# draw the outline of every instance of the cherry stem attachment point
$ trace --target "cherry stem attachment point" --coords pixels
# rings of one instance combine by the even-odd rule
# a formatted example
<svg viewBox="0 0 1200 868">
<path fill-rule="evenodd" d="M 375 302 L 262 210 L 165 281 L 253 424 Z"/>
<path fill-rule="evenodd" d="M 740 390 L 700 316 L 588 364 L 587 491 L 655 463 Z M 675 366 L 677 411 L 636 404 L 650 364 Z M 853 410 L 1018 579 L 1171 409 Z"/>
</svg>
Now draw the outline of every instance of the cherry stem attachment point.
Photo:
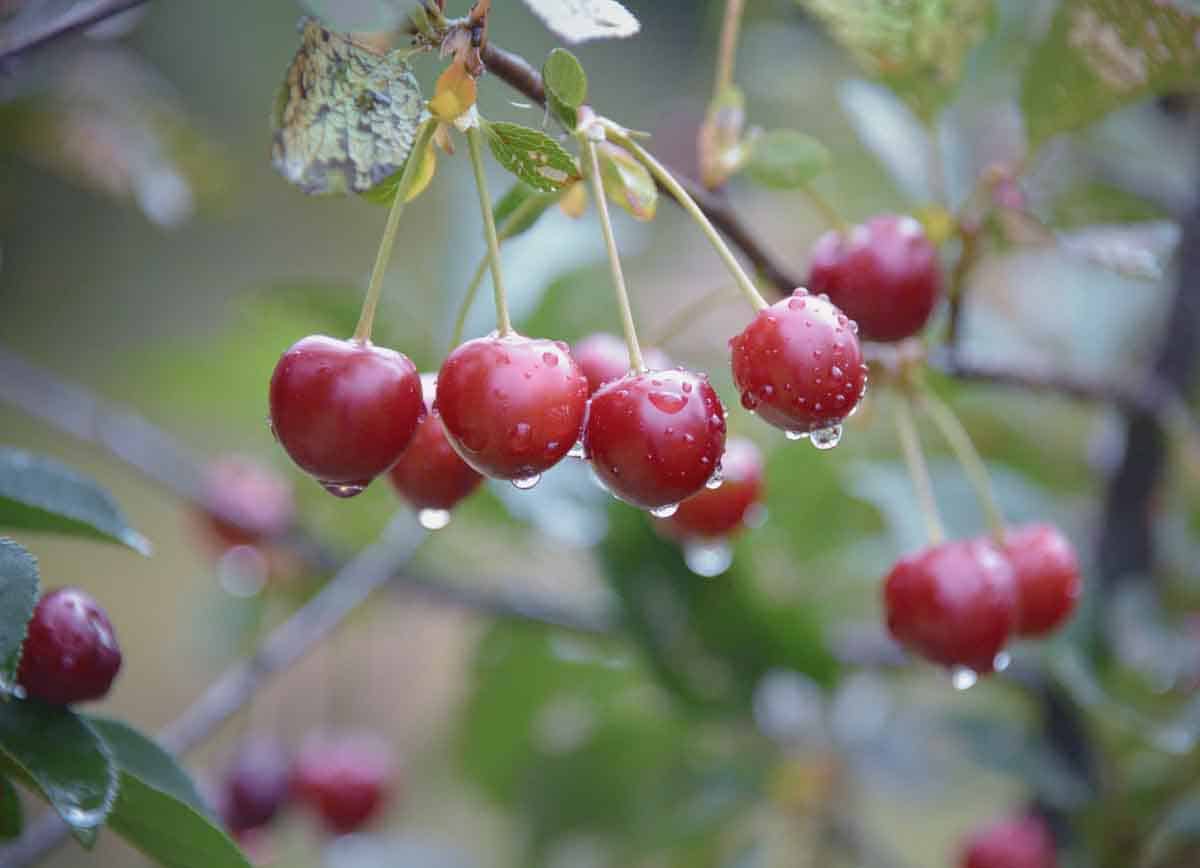
<svg viewBox="0 0 1200 868">
<path fill-rule="evenodd" d="M 725 91 L 733 84 L 735 63 L 740 26 L 744 7 L 744 0 L 726 0 L 726 4 L 719 45 L 713 99 L 718 100 Z"/>
<path fill-rule="evenodd" d="M 917 494 L 919 508 L 925 520 L 929 543 L 936 546 L 944 541 L 946 534 L 938 509 L 931 479 L 912 412 L 912 396 L 906 392 L 898 396 L 894 403 L 896 427 L 907 468 Z"/>
<path fill-rule="evenodd" d="M 506 300 L 506 293 L 502 275 L 498 237 L 496 231 L 490 198 L 488 193 L 482 154 L 481 129 L 477 126 L 472 126 L 465 131 L 480 204 L 488 255 L 492 275 L 497 321 L 497 330 L 501 336 L 510 335 L 513 331 Z"/>
<path fill-rule="evenodd" d="M 642 162 L 661 185 L 672 195 L 699 226 L 731 273 L 739 289 L 756 312 L 769 306 L 724 240 L 699 207 L 667 169 L 617 125 L 601 117 L 597 122 L 603 125 L 611 139 L 626 149 Z"/>
</svg>

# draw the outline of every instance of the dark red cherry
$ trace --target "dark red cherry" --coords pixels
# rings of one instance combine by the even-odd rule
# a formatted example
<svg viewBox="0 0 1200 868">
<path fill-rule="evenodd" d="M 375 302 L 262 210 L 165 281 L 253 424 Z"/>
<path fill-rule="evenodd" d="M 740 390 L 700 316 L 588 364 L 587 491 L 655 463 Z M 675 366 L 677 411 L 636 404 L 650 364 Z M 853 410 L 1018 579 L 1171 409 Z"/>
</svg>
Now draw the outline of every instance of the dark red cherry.
<svg viewBox="0 0 1200 868">
<path fill-rule="evenodd" d="M 744 407 L 757 413 L 765 422 L 796 435 L 835 428 L 854 410 L 866 391 L 867 373 L 853 322 L 831 303 L 799 289 L 791 296 L 760 311 L 745 330 L 730 340 L 733 377 Z M 828 438 L 822 438 L 816 445 L 828 445 Z"/>
<path fill-rule="evenodd" d="M 981 673 L 992 672 L 995 656 L 1001 651 L 1016 625 L 1017 609 L 1015 578 L 1009 560 L 986 539 L 953 541 L 929 547 L 898 561 L 886 578 L 884 592 L 888 628 L 895 639 L 934 662 L 949 666 L 963 666 Z"/>
<path fill-rule="evenodd" d="M 295 518 L 295 503 L 291 484 L 268 467 L 247 457 L 232 455 L 215 459 L 206 469 L 202 492 L 205 523 L 221 549 L 258 544 L 279 536 L 288 530 Z"/>
<path fill-rule="evenodd" d="M 19 667 L 17 681 L 27 694 L 50 704 L 61 705 L 99 699 L 107 694 L 121 666 L 122 656 L 112 625 L 103 609 L 91 595 L 77 588 L 66 587 L 47 592 L 38 602 L 28 626 Z"/>
<path fill-rule="evenodd" d="M 301 339 L 284 353 L 271 376 L 270 411 L 273 432 L 293 460 L 337 496 L 352 496 L 393 465 L 410 442 L 424 413 L 419 374 L 411 361 L 401 353 L 364 342 L 315 335 Z"/>
<path fill-rule="evenodd" d="M 592 397 L 585 434 L 585 451 L 598 477 L 614 495 L 631 504 L 650 510 L 670 507 L 701 490 L 714 473 L 724 451 L 726 429 L 724 408 L 705 376 L 681 370 L 667 370 L 630 375 L 601 387 Z"/>
<path fill-rule="evenodd" d="M 844 234 L 835 230 L 821 236 L 812 250 L 808 288 L 812 293 L 824 293 L 860 326 L 862 339 L 878 341 L 897 341 L 918 333 L 927 322 L 941 295 L 941 271 L 936 249 L 917 220 L 909 216 L 882 215 L 873 218 Z"/>
<path fill-rule="evenodd" d="M 631 373 L 628 351 L 624 340 L 610 333 L 599 332 L 585 337 L 574 345 L 571 352 L 588 380 L 590 392 L 593 393 L 603 385 Z M 664 370 L 672 366 L 665 353 L 655 348 L 643 349 L 643 360 L 650 370 Z"/>
<path fill-rule="evenodd" d="M 1032 636 L 1044 635 L 1062 624 L 1071 614 L 1080 595 L 1082 583 L 1076 551 L 1068 539 L 1056 528 L 1047 524 L 1032 524 L 1009 530 L 1006 534 L 1004 549 L 1013 568 L 1016 580 L 1018 604 L 1017 630 L 1021 635 Z"/>
<path fill-rule="evenodd" d="M 666 535 L 678 539 L 710 539 L 728 536 L 740 530 L 748 512 L 762 498 L 764 461 L 758 448 L 751 440 L 735 437 L 728 440 L 721 462 L 721 486 L 714 488 L 706 488 L 681 502 L 677 511 L 670 517 L 659 520 L 659 526 Z"/>
<path fill-rule="evenodd" d="M 529 338 L 514 333 L 506 336 L 494 335 L 467 341 L 446 358 L 438 375 L 436 407 L 450 443 L 467 463 L 486 476 L 517 481 L 533 479 L 563 458 L 579 439 L 587 406 L 588 381 L 563 342 Z"/>
<path fill-rule="evenodd" d="M 379 737 L 365 733 L 346 734 L 315 734 L 305 739 L 294 761 L 291 779 L 291 793 L 296 800 L 306 804 L 321 818 L 329 831 L 335 834 L 347 834 L 358 830 L 381 811 L 395 786 L 395 763 L 391 746 Z"/>
<path fill-rule="evenodd" d="M 1045 822 L 1037 816 L 1028 815 L 996 822 L 976 831 L 965 843 L 960 863 L 961 868 L 1056 868 L 1056 856 L 1053 838 Z"/>
<path fill-rule="evenodd" d="M 427 414 L 420 424 L 412 442 L 390 472 L 389 477 L 394 488 L 407 503 L 417 510 L 449 510 L 473 492 L 482 481 L 483 477 L 463 461 L 446 438 L 439 414 L 433 409 L 436 393 L 436 375 L 424 373 L 421 377 Z"/>
<path fill-rule="evenodd" d="M 225 776 L 225 793 L 221 801 L 225 821 L 230 830 L 236 835 L 264 826 L 272 820 L 288 800 L 290 780 L 290 763 L 286 752 L 276 739 L 262 736 L 246 740 L 239 748 Z"/>
</svg>

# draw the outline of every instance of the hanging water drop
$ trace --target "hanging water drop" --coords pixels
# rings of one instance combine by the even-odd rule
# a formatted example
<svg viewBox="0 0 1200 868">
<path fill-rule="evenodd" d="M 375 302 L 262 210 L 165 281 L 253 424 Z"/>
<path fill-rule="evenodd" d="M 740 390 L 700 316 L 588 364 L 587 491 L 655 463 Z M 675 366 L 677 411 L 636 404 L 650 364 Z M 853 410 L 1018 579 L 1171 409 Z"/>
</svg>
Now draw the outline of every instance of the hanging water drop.
<svg viewBox="0 0 1200 868">
<path fill-rule="evenodd" d="M 541 474 L 534 474 L 527 477 L 518 478 L 511 480 L 512 485 L 519 490 L 526 491 L 532 489 L 540 482 Z"/>
<path fill-rule="evenodd" d="M 348 484 L 325 482 L 318 483 L 328 492 L 336 497 L 344 499 L 355 497 L 363 492 L 366 488 L 366 484 L 358 484 L 354 483 Z"/>
<path fill-rule="evenodd" d="M 419 524 L 425 529 L 431 531 L 436 531 L 444 528 L 451 522 L 451 513 L 447 510 L 426 508 L 419 511 L 417 516 Z"/>
<path fill-rule="evenodd" d="M 698 576 L 709 578 L 720 575 L 731 567 L 733 556 L 733 551 L 730 545 L 723 540 L 715 541 L 692 541 L 685 543 L 683 550 L 684 561 L 690 571 Z"/>
<path fill-rule="evenodd" d="M 810 438 L 813 446 L 821 450 L 827 450 L 835 448 L 840 442 L 843 431 L 843 427 L 840 423 L 830 427 L 821 429 L 814 430 L 811 434 Z"/>
<path fill-rule="evenodd" d="M 951 671 L 951 681 L 955 690 L 962 691 L 966 691 L 975 685 L 978 681 L 978 674 L 971 668 L 964 666 L 955 666 Z"/>
<path fill-rule="evenodd" d="M 1011 653 L 1004 651 L 999 651 L 996 655 L 993 661 L 993 668 L 995 672 L 1002 672 L 1009 668 L 1012 661 Z"/>
<path fill-rule="evenodd" d="M 798 441 L 807 438 L 810 434 L 808 432 L 800 431 L 794 431 L 790 430 L 785 432 L 785 435 L 789 441 Z"/>
<path fill-rule="evenodd" d="M 679 503 L 673 503 L 662 506 L 653 508 L 648 511 L 657 518 L 668 518 L 672 516 L 678 511 Z"/>
<path fill-rule="evenodd" d="M 575 443 L 567 453 L 567 457 L 570 458 L 582 460 L 586 460 L 587 456 L 582 438 Z"/>
<path fill-rule="evenodd" d="M 712 474 L 705 484 L 706 489 L 711 490 L 715 490 L 720 488 L 724 481 L 724 476 L 722 464 L 718 462 Z"/>
</svg>

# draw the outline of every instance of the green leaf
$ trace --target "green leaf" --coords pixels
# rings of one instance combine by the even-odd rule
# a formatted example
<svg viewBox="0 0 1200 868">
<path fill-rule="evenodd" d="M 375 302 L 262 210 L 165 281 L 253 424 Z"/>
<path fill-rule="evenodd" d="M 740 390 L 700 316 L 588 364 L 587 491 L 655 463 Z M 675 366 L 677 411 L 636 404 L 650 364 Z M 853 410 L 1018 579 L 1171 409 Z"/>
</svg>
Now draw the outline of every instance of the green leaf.
<svg viewBox="0 0 1200 868">
<path fill-rule="evenodd" d="M 19 837 L 22 832 L 23 824 L 23 811 L 19 797 L 12 783 L 6 778 L 0 778 L 0 840 L 10 840 Z"/>
<path fill-rule="evenodd" d="M 527 6 L 542 19 L 547 28 L 569 43 L 577 43 L 600 38 L 625 38 L 635 34 L 641 29 L 637 18 L 617 0 L 525 0 Z"/>
<path fill-rule="evenodd" d="M 1031 145 L 1035 147 L 1052 136 L 1084 127 L 1123 105 L 1173 88 L 1194 88 L 1200 77 L 1200 42 L 1197 38 L 1200 16 L 1175 4 L 1152 0 L 1063 0 L 1048 34 L 1036 48 L 1024 76 L 1021 101 Z"/>
<path fill-rule="evenodd" d="M 120 543 L 146 555 L 151 551 L 148 540 L 132 528 L 111 495 L 93 481 L 61 463 L 20 450 L 0 447 L 0 527 L 56 532 Z"/>
<path fill-rule="evenodd" d="M 989 33 L 992 17 L 992 0 L 796 0 L 826 24 L 834 37 L 854 58 L 865 71 L 889 87 L 908 103 L 921 118 L 928 122 L 952 97 L 964 72 L 968 53 Z"/>
<path fill-rule="evenodd" d="M 485 122 L 483 128 L 494 156 L 504 168 L 533 188 L 546 192 L 559 191 L 580 177 L 574 158 L 556 142 L 544 133 L 518 124 L 503 122 Z"/>
<path fill-rule="evenodd" d="M 90 722 L 112 750 L 120 776 L 120 791 L 108 822 L 111 828 L 148 856 L 167 868 L 249 868 L 250 863 L 226 833 L 220 828 L 203 802 L 190 778 L 169 753 L 125 723 L 105 718 L 90 718 Z"/>
<path fill-rule="evenodd" d="M 493 215 L 499 239 L 505 240 L 521 234 L 533 227 L 546 210 L 558 201 L 560 194 L 539 191 L 519 181 L 496 202 Z"/>
<path fill-rule="evenodd" d="M 0 537 L 0 690 L 4 690 L 15 683 L 22 645 L 26 635 L 28 622 L 32 616 L 38 595 L 39 577 L 36 560 L 23 547 L 11 540 Z"/>
<path fill-rule="evenodd" d="M 0 765 L 45 798 L 86 847 L 95 840 L 95 831 L 108 817 L 117 796 L 118 776 L 109 748 L 89 723 L 66 708 L 49 706 L 33 700 L 0 702 Z"/>
<path fill-rule="evenodd" d="M 1051 204 L 1051 224 L 1058 229 L 1071 229 L 1100 224 L 1134 223 L 1167 219 L 1169 215 L 1161 206 L 1126 190 L 1098 181 L 1089 182 L 1069 188 Z"/>
<path fill-rule="evenodd" d="M 756 183 L 769 188 L 780 189 L 794 189 L 804 187 L 828 168 L 832 160 L 829 150 L 813 137 L 791 130 L 772 130 L 756 140 L 747 169 L 750 176 Z"/>
<path fill-rule="evenodd" d="M 552 50 L 543 66 L 542 74 L 549 104 L 556 114 L 569 129 L 574 129 L 577 124 L 576 111 L 586 100 L 588 85 L 586 74 L 577 58 L 570 52 L 564 49 L 557 48 Z"/>
<path fill-rule="evenodd" d="M 652 176 L 643 164 L 625 150 L 613 144 L 605 142 L 597 146 L 597 154 L 600 165 L 603 185 L 608 198 L 627 211 L 637 220 L 648 221 L 655 217 L 658 201 L 658 189 Z"/>
</svg>

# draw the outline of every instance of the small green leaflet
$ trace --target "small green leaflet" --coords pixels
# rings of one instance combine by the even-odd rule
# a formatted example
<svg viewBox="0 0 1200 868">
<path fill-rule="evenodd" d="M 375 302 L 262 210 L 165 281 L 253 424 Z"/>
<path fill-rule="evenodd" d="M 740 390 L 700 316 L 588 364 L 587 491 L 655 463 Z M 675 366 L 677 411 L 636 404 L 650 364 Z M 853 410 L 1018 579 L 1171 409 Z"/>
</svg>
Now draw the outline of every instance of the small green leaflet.
<svg viewBox="0 0 1200 868">
<path fill-rule="evenodd" d="M 804 187 L 828 168 L 831 162 L 830 152 L 824 145 L 810 136 L 791 130 L 774 130 L 768 132 L 755 141 L 747 170 L 753 180 L 762 186 L 778 189 L 794 189 Z"/>
<path fill-rule="evenodd" d="M 39 577 L 36 561 L 23 547 L 10 539 L 0 538 L 0 691 L 8 692 L 16 682 L 16 675 L 28 622 L 32 616 L 38 595 Z"/>
<path fill-rule="evenodd" d="M 552 193 L 535 190 L 519 181 L 497 201 L 494 207 L 493 216 L 497 229 L 499 239 L 504 240 L 519 235 L 531 228 L 548 208 L 560 200 L 557 192 Z"/>
<path fill-rule="evenodd" d="M 289 68 L 275 108 L 272 164 L 291 183 L 310 194 L 362 193 L 401 170 L 410 151 L 425 107 L 417 81 L 398 50 L 382 56 L 321 25 L 315 18 L 302 20 L 302 43 Z"/>
<path fill-rule="evenodd" d="M 578 60 L 572 53 L 564 49 L 557 48 L 552 50 L 543 66 L 542 75 L 548 104 L 558 118 L 571 130 L 577 126 L 576 111 L 586 100 L 588 85 L 586 74 Z"/>
<path fill-rule="evenodd" d="M 574 158 L 560 145 L 544 133 L 518 124 L 503 122 L 484 122 L 483 128 L 494 156 L 503 167 L 533 188 L 547 192 L 555 192 L 581 177 Z"/>
<path fill-rule="evenodd" d="M 650 221 L 655 215 L 658 202 L 658 189 L 648 169 L 629 152 L 609 142 L 597 145 L 597 155 L 601 170 L 602 181 L 607 197 L 640 221 Z"/>
<path fill-rule="evenodd" d="M 641 29 L 638 19 L 616 0 L 525 0 L 526 4 L 543 22 L 549 29 L 568 43 L 575 44 L 594 39 L 611 38 L 625 38 L 635 34 Z"/>
</svg>

